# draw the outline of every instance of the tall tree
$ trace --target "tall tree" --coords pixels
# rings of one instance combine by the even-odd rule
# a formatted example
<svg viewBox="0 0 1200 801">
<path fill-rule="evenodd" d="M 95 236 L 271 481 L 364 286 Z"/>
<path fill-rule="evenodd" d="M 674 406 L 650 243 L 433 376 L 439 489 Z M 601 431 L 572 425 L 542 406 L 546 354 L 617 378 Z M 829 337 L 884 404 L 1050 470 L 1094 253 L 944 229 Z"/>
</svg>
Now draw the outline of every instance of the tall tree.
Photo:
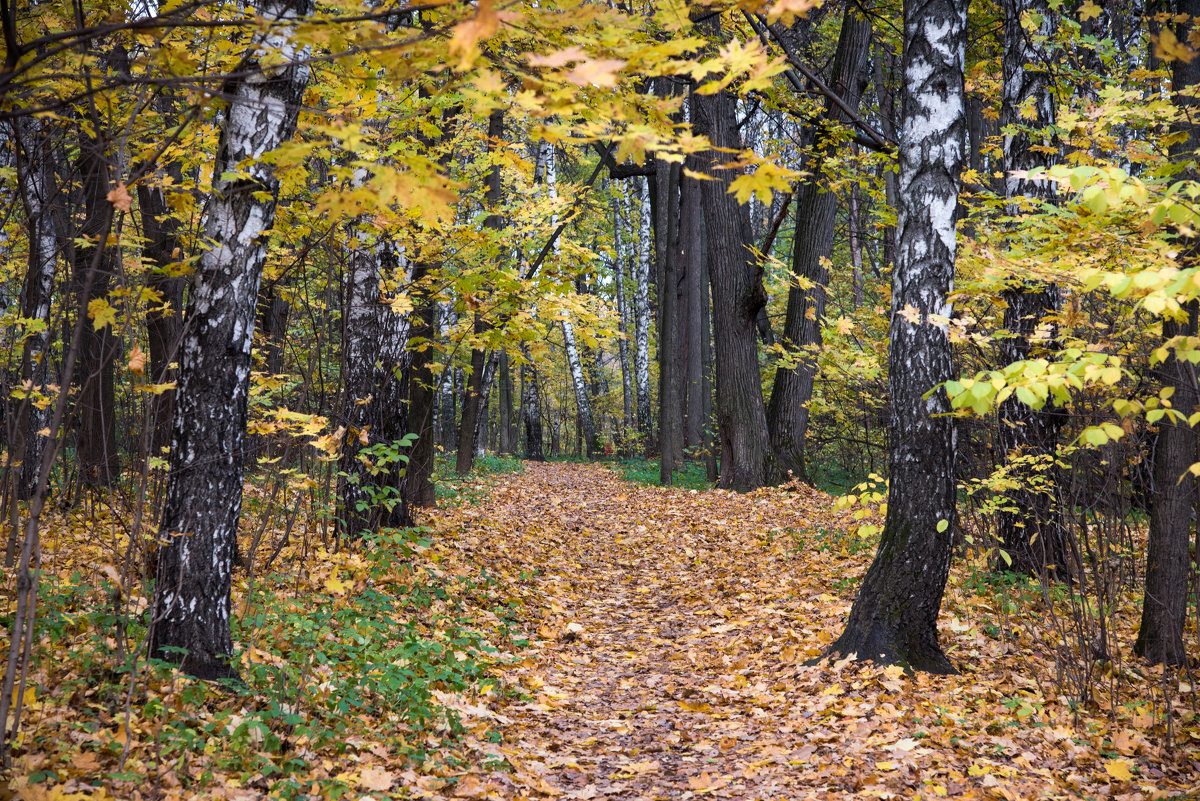
<svg viewBox="0 0 1200 801">
<path fill-rule="evenodd" d="M 637 427 L 644 449 L 649 444 L 652 430 L 649 371 L 650 287 L 653 250 L 652 219 L 649 185 L 649 178 L 640 183 L 640 228 L 633 310 L 634 336 L 634 375 Z"/>
<path fill-rule="evenodd" d="M 486 415 L 484 392 L 485 388 L 485 372 L 489 357 L 481 344 L 476 344 L 471 351 L 471 369 L 463 401 L 458 436 L 456 459 L 456 471 L 460 476 L 469 473 L 473 465 L 476 452 L 476 437 L 480 415 Z M 484 223 L 485 227 L 498 231 L 503 228 L 504 221 L 499 209 L 502 199 L 502 175 L 500 162 L 496 159 L 487 177 L 486 201 L 490 212 Z M 490 153 L 500 146 L 504 133 L 504 109 L 494 109 L 489 116 L 487 134 L 487 148 Z M 474 332 L 477 336 L 485 333 L 489 327 L 482 315 L 476 312 L 474 322 Z"/>
<path fill-rule="evenodd" d="M 50 319 L 53 287 L 59 250 L 55 209 L 62 206 L 54 168 L 54 141 L 50 128 L 53 123 L 20 116 L 13 122 L 15 158 L 21 199 L 25 208 L 29 257 L 21 293 L 20 308 L 21 317 L 32 322 L 21 350 L 21 381 L 26 386 L 17 405 L 17 413 L 10 418 L 8 440 L 13 454 L 20 454 L 21 466 L 15 478 L 18 498 L 27 499 L 33 496 L 47 438 L 44 432 L 50 421 L 50 406 L 35 402 L 35 395 L 46 392 L 49 377 Z"/>
<path fill-rule="evenodd" d="M 309 74 L 307 51 L 294 40 L 296 23 L 313 12 L 311 0 L 262 0 L 257 9 L 272 27 L 252 48 L 225 87 L 228 108 L 213 168 L 214 183 L 204 235 L 211 246 L 201 254 L 189 300 L 187 324 L 182 344 L 167 486 L 159 528 L 160 546 L 150 642 L 151 655 L 180 664 L 183 670 L 202 678 L 235 677 L 230 626 L 231 578 L 242 499 L 243 456 L 256 302 L 267 247 L 266 234 L 273 225 L 280 180 L 261 158 L 292 136 Z"/>
<path fill-rule="evenodd" d="M 951 559 L 956 492 L 955 469 L 957 438 L 948 400 L 941 388 L 925 395 L 952 377 L 948 295 L 953 287 L 956 246 L 955 224 L 965 148 L 964 65 L 967 30 L 967 0 L 906 0 L 904 4 L 904 77 L 902 101 L 897 255 L 893 271 L 889 359 L 889 382 L 892 410 L 892 441 L 887 512 L 879 549 L 863 581 L 843 633 L 830 650 L 933 672 L 954 671 L 939 644 L 936 623 Z"/>
<path fill-rule="evenodd" d="M 1193 301 L 1187 304 L 1179 318 L 1163 321 L 1164 347 L 1173 350 L 1156 371 L 1164 387 L 1175 389 L 1170 399 L 1174 411 L 1182 416 L 1166 415 L 1159 422 L 1159 433 L 1154 452 L 1154 485 L 1147 553 L 1145 588 L 1140 625 L 1133 650 L 1153 663 L 1182 664 L 1187 659 L 1183 638 L 1191 570 L 1189 543 L 1198 481 L 1188 470 L 1199 458 L 1197 433 L 1188 418 L 1200 407 L 1200 392 L 1195 365 L 1178 353 L 1178 349 L 1192 347 L 1199 332 L 1200 305 Z M 1191 90 L 1200 85 L 1200 58 L 1172 62 L 1172 84 L 1176 103 L 1188 111 L 1175 130 L 1186 137 L 1173 146 L 1174 156 L 1189 163 L 1189 178 L 1197 179 L 1195 161 L 1200 150 L 1200 125 L 1195 116 L 1200 104 Z M 1176 9 L 1180 22 L 1177 34 L 1180 41 L 1190 41 L 1200 21 L 1200 0 L 1177 0 Z M 1187 244 L 1184 256 L 1194 263 L 1200 258 L 1200 245 L 1193 240 Z"/>
<path fill-rule="evenodd" d="M 578 418 L 582 432 L 584 446 L 589 457 L 597 453 L 596 425 L 589 394 L 589 390 L 572 323 L 565 315 L 561 322 L 568 368 L 574 393 Z M 542 168 L 542 179 L 552 203 L 557 201 L 557 160 L 553 145 L 543 139 L 539 144 L 539 162 Z M 556 236 L 553 243 L 553 251 L 556 261 L 561 255 L 561 238 Z M 556 211 L 551 214 L 551 229 L 556 230 L 558 226 L 558 216 Z"/>
<path fill-rule="evenodd" d="M 1038 411 L 1012 396 L 999 406 L 998 442 L 1001 456 L 1020 488 L 1007 493 L 1006 509 L 997 516 L 1000 546 L 1009 558 L 996 565 L 1022 573 L 1069 577 L 1073 571 L 1070 539 L 1056 495 L 1058 475 L 1056 450 L 1059 432 L 1066 419 L 1062 409 L 1050 401 Z M 1057 12 L 1044 0 L 1004 0 L 1004 41 L 1002 101 L 1000 119 L 1003 136 L 1004 187 L 1010 215 L 1021 215 L 1024 206 L 1054 201 L 1054 184 L 1048 180 L 1030 180 L 1015 173 L 1052 165 L 1056 159 L 1052 131 L 1055 120 L 1050 48 L 1057 26 Z M 1030 280 L 1015 276 L 1015 286 L 1003 291 L 1005 337 L 1000 344 L 1001 359 L 1005 364 L 1025 360 L 1057 349 L 1056 339 L 1042 332 L 1047 317 L 1055 315 L 1061 303 L 1057 284 Z"/>
<path fill-rule="evenodd" d="M 348 431 L 341 453 L 339 483 L 339 511 L 346 536 L 357 537 L 382 525 L 402 525 L 410 523 L 400 494 L 402 463 L 396 450 L 407 433 L 407 400 L 405 383 L 412 356 L 407 347 L 411 324 L 407 315 L 393 312 L 388 293 L 411 279 L 410 264 L 386 237 L 368 230 L 375 227 L 363 220 L 356 220 L 347 268 L 346 310 L 343 316 L 343 419 Z"/>
<path fill-rule="evenodd" d="M 727 190 L 740 171 L 727 166 L 742 148 L 738 128 L 736 97 L 728 91 L 692 95 L 692 115 L 694 131 L 707 137 L 714 149 L 699 154 L 703 169 L 712 179 L 700 182 L 712 297 L 716 384 L 716 411 L 721 448 L 720 487 L 746 491 L 772 483 L 775 476 L 759 373 L 756 319 L 767 298 L 763 282 L 763 267 L 751 247 L 753 240 L 748 213 Z M 720 34 L 719 18 L 711 17 L 697 26 L 718 38 Z"/>
<path fill-rule="evenodd" d="M 800 186 L 796 196 L 797 220 L 793 241 L 792 272 L 804 281 L 790 285 L 783 336 L 787 346 L 798 351 L 796 365 L 777 368 L 767 413 L 771 442 L 781 470 L 807 479 L 806 446 L 809 412 L 817 371 L 816 350 L 821 346 L 829 273 L 827 267 L 832 251 L 838 197 L 830 190 L 822 173 L 826 161 L 841 149 L 845 125 L 851 122 L 850 113 L 831 99 L 827 99 L 824 119 L 818 123 L 810 177 Z M 861 97 L 873 26 L 854 3 L 846 6 L 829 84 L 850 111 L 856 111 Z"/>
</svg>

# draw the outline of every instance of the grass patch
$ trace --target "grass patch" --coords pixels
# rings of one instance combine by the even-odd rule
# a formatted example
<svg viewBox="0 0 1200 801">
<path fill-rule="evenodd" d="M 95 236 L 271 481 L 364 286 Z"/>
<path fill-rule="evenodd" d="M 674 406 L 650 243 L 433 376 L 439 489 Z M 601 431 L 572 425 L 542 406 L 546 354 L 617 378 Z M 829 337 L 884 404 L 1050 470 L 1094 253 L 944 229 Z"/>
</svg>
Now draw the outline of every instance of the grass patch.
<svg viewBox="0 0 1200 801">
<path fill-rule="evenodd" d="M 604 461 L 620 474 L 623 479 L 632 483 L 650 486 L 660 486 L 660 464 L 657 460 L 639 459 L 614 459 Z M 702 462 L 684 461 L 684 467 L 673 472 L 673 486 L 680 488 L 702 490 L 710 489 L 712 485 L 708 480 L 705 466 Z"/>
<path fill-rule="evenodd" d="M 433 478 L 438 506 L 464 506 L 477 505 L 486 499 L 486 487 L 490 478 L 500 475 L 521 472 L 524 468 L 523 462 L 515 455 L 500 455 L 488 454 L 475 459 L 471 472 L 465 476 L 458 475 L 455 468 L 455 455 L 451 453 L 437 454 Z"/>
</svg>

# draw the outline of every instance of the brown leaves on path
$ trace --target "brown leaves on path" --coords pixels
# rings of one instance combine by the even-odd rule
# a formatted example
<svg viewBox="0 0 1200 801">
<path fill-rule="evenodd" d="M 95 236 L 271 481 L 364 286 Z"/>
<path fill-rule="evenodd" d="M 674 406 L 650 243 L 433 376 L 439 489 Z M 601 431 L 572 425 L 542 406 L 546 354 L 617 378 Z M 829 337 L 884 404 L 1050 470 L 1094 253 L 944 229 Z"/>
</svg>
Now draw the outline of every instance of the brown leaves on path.
<svg viewBox="0 0 1200 801">
<path fill-rule="evenodd" d="M 965 591 L 957 568 L 943 608 L 943 644 L 963 674 L 951 677 L 905 676 L 900 669 L 844 661 L 805 667 L 839 632 L 875 544 L 857 540 L 852 522 L 823 494 L 805 487 L 740 495 L 627 485 L 604 467 L 531 463 L 523 473 L 501 479 L 483 505 L 439 513 L 437 538 L 449 552 L 448 563 L 487 569 L 535 636 L 523 660 L 502 670 L 503 683 L 522 689 L 525 698 L 485 698 L 494 713 L 477 715 L 480 732 L 500 726 L 501 743 L 480 746 L 511 769 L 465 774 L 441 793 L 472 798 L 902 798 L 1163 797 L 1195 789 L 1199 740 L 1193 715 L 1175 710 L 1173 753 L 1162 747 L 1161 713 L 1132 695 L 1118 719 L 1085 713 L 1076 720 L 1052 684 L 1053 665 L 1014 627 L 996 636 L 990 600 Z"/>
</svg>

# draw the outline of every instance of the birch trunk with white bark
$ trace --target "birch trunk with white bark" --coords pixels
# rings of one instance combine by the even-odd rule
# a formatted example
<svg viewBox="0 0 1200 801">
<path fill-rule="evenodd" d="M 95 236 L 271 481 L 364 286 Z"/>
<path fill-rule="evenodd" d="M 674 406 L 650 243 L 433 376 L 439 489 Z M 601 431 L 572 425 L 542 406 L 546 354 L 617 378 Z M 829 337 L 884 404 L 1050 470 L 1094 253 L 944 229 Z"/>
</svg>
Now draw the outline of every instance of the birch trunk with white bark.
<svg viewBox="0 0 1200 801">
<path fill-rule="evenodd" d="M 230 592 L 242 499 L 243 453 L 257 296 L 279 189 L 279 178 L 260 159 L 293 135 L 303 94 L 308 82 L 307 50 L 294 43 L 294 24 L 313 12 L 310 0 L 263 0 L 257 10 L 272 26 L 247 55 L 238 76 L 224 86 L 229 104 L 213 169 L 214 184 L 206 215 L 205 240 L 211 243 L 197 265 L 179 357 L 180 365 L 167 485 L 158 535 L 161 540 L 150 639 L 150 655 L 175 663 L 190 674 L 207 679 L 237 676 L 231 659 Z"/>
<path fill-rule="evenodd" d="M 967 0 L 904 0 L 904 75 L 896 264 L 893 271 L 889 363 L 889 382 L 893 416 L 887 513 L 878 551 L 865 577 L 843 633 L 830 650 L 868 660 L 900 664 L 915 670 L 944 673 L 954 670 L 938 642 L 937 619 L 951 560 L 955 519 L 957 431 L 944 390 L 934 389 L 953 377 L 949 326 L 956 251 L 956 220 L 966 138 L 964 66 L 967 31 Z"/>
</svg>

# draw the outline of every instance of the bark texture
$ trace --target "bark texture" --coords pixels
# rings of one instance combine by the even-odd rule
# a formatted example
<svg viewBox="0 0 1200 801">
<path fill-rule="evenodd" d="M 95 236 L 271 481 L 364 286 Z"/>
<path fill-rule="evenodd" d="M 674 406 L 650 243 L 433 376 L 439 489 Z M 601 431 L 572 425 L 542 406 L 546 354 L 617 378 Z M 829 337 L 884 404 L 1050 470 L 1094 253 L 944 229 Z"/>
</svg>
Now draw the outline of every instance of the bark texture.
<svg viewBox="0 0 1200 801">
<path fill-rule="evenodd" d="M 838 151 L 838 127 L 851 122 L 850 116 L 837 104 L 827 100 L 825 111 L 825 124 L 817 135 L 814 164 L 809 168 L 813 174 L 797 191 L 797 226 L 793 241 L 792 272 L 811 283 L 811 288 L 797 284 L 790 287 L 784 329 L 784 339 L 787 346 L 798 352 L 799 362 L 793 367 L 780 367 L 776 372 L 767 414 L 771 443 L 782 472 L 807 479 L 806 446 L 809 412 L 817 370 L 817 352 L 821 344 L 829 274 L 827 266 L 832 253 L 838 197 L 826 187 L 821 175 L 824 161 Z M 872 26 L 855 5 L 849 3 L 844 16 L 829 85 L 853 111 L 858 109 L 863 85 L 861 79 L 867 63 Z"/>
<path fill-rule="evenodd" d="M 309 71 L 291 33 L 291 23 L 312 13 L 308 0 L 264 0 L 258 7 L 263 17 L 276 22 L 248 55 L 239 76 L 224 86 L 229 102 L 213 173 L 217 176 L 207 213 L 205 236 L 212 246 L 202 254 L 195 276 L 182 345 L 167 487 L 159 529 L 160 547 L 150 647 L 150 655 L 180 664 L 183 670 L 204 679 L 237 676 L 231 658 L 230 588 L 242 499 L 243 455 L 256 301 L 266 250 L 266 234 L 273 224 L 279 184 L 270 167 L 259 163 L 261 157 L 292 136 Z M 247 163 L 238 179 L 224 180 L 222 176 Z M 269 55 L 273 66 L 259 69 L 259 59 Z"/>
<path fill-rule="evenodd" d="M 637 427 L 644 448 L 652 436 L 649 367 L 649 347 L 650 305 L 649 292 L 654 242 L 651 223 L 652 215 L 648 179 L 640 184 L 640 227 L 633 313 L 634 331 L 634 375 Z"/>
<path fill-rule="evenodd" d="M 54 153 L 49 122 L 23 117 L 14 121 L 14 139 L 18 180 L 25 209 L 29 243 L 29 258 L 20 301 L 20 317 L 43 324 L 26 337 L 21 356 L 21 381 L 26 387 L 26 396 L 18 401 L 16 413 L 9 421 L 9 439 L 13 453 L 20 454 L 21 465 L 16 477 L 17 495 L 22 500 L 32 498 L 36 487 L 43 451 L 50 439 L 39 432 L 44 431 L 50 423 L 51 405 L 34 403 L 34 395 L 45 393 L 49 375 L 50 315 L 53 288 L 59 247 L 56 232 L 55 205 L 60 203 L 53 165 Z"/>
<path fill-rule="evenodd" d="M 1199 459 L 1196 430 L 1185 419 L 1200 409 L 1200 389 L 1194 364 L 1172 356 L 1159 367 L 1158 376 L 1164 387 L 1173 387 L 1172 408 L 1183 415 L 1183 420 L 1162 417 L 1155 450 L 1153 503 L 1151 513 L 1144 598 L 1140 625 L 1133 651 L 1154 663 L 1181 664 L 1187 659 L 1183 639 L 1192 558 L 1188 548 L 1198 481 L 1187 469 Z M 1196 348 L 1200 305 L 1193 301 L 1185 307 L 1185 320 L 1166 320 L 1163 325 L 1164 344 Z M 1187 140 L 1176 145 L 1174 156 L 1191 160 L 1200 144 L 1200 123 L 1192 122 L 1200 105 L 1194 97 L 1177 95 L 1175 101 L 1189 109 L 1188 121 L 1178 124 L 1177 131 L 1187 134 Z M 1200 58 L 1189 63 L 1181 60 L 1172 63 L 1172 88 L 1177 92 L 1200 84 Z M 1176 32 L 1181 41 L 1188 41 L 1200 12 L 1200 0 L 1178 0 L 1175 11 L 1187 17 Z M 1200 258 L 1200 247 L 1191 241 L 1185 254 L 1191 263 Z M 1194 172 L 1186 177 L 1196 179 Z"/>
<path fill-rule="evenodd" d="M 532 361 L 527 346 L 521 344 L 522 354 L 525 360 L 521 367 L 522 381 L 522 404 L 521 415 L 523 420 L 526 438 L 526 458 L 533 461 L 545 461 L 543 446 L 544 438 L 542 424 L 541 408 L 537 369 Z"/>
<path fill-rule="evenodd" d="M 700 182 L 712 297 L 716 384 L 716 411 L 721 450 L 720 487 L 744 491 L 770 484 L 775 477 L 759 374 L 756 319 L 767 299 L 762 280 L 762 265 L 751 249 L 753 242 L 750 222 L 745 210 L 727 190 L 738 171 L 722 167 L 731 159 L 730 153 L 713 150 L 698 154 L 704 169 L 713 179 Z M 692 95 L 692 118 L 695 131 L 706 136 L 715 147 L 740 152 L 741 143 L 737 128 L 736 98 L 727 91 L 709 95 Z M 715 19 L 704 24 L 714 26 Z"/>
<path fill-rule="evenodd" d="M 925 399 L 924 394 L 953 376 L 947 322 L 951 312 L 947 297 L 953 285 L 956 244 L 955 224 L 965 145 L 964 60 L 967 25 L 967 0 L 906 1 L 904 5 L 904 80 L 900 161 L 897 262 L 893 271 L 889 364 L 889 381 L 893 414 L 887 515 L 879 548 L 850 613 L 844 633 L 830 648 L 835 652 L 931 672 L 954 671 L 939 644 L 936 623 L 950 564 L 955 513 L 956 430 L 945 393 L 940 389 Z"/>
</svg>

